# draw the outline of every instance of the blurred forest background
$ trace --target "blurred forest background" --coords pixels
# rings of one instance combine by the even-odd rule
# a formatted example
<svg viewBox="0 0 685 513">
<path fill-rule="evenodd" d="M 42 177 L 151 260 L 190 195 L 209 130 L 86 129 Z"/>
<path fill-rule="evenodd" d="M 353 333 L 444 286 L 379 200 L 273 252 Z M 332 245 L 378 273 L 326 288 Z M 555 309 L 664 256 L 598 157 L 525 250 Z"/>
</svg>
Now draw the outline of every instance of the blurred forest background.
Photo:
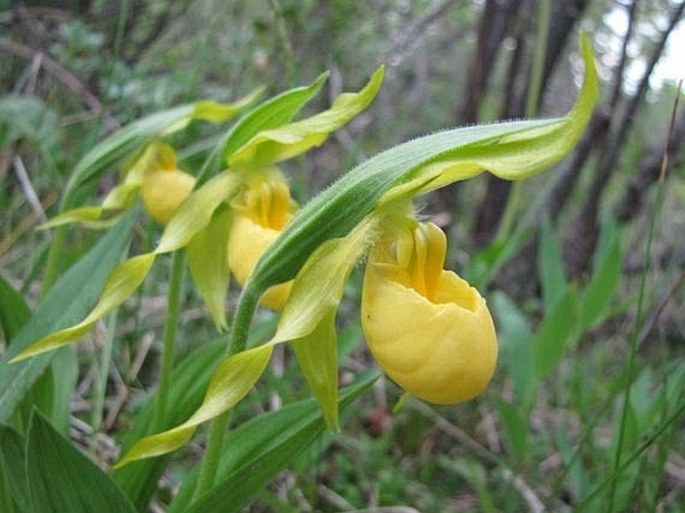
<svg viewBox="0 0 685 513">
<path fill-rule="evenodd" d="M 325 69 L 331 73 L 317 110 L 342 91 L 358 88 L 381 62 L 386 65 L 386 82 L 372 107 L 318 149 L 285 167 L 301 203 L 366 157 L 410 138 L 449 127 L 514 118 L 564 115 L 576 97 L 582 70 L 577 41 L 580 30 L 590 33 L 602 82 L 601 101 L 584 136 L 572 154 L 555 168 L 519 185 L 485 175 L 427 197 L 422 212 L 450 232 L 450 266 L 486 293 L 501 333 L 501 370 L 489 392 L 473 404 L 450 409 L 412 403 L 394 417 L 390 411 L 398 390 L 380 388 L 351 414 L 343 436 L 322 444 L 275 481 L 251 511 L 348 511 L 407 504 L 397 511 L 570 511 L 610 473 L 618 431 L 626 438 L 627 455 L 683 402 L 685 339 L 685 109 L 680 109 L 673 126 L 664 195 L 654 201 L 679 77 L 685 76 L 685 0 L 325 0 L 96 0 L 26 1 L 0 0 L 0 267 L 3 277 L 35 303 L 50 234 L 33 228 L 55 212 L 59 196 L 76 162 L 100 139 L 145 114 L 201 98 L 233 101 L 263 84 L 269 95 L 310 82 Z M 116 416 L 136 406 L 154 380 L 156 343 L 147 334 L 160 328 L 164 294 L 152 284 L 127 310 L 108 401 L 110 412 L 99 433 L 114 438 L 122 427 Z M 682 419 L 675 419 L 621 477 L 615 511 L 685 511 L 685 439 Z M 618 429 L 629 338 L 637 325 L 637 351 L 629 430 Z M 342 310 L 347 370 L 367 365 L 352 307 Z M 190 290 L 182 329 L 187 347 L 213 330 Z M 190 170 L 216 140 L 205 127 L 192 125 L 189 146 L 180 141 L 182 166 Z M 91 378 L 87 366 L 79 377 L 71 413 L 76 427 L 88 408 Z M 73 262 L 99 235 L 74 229 L 67 250 Z M 292 393 L 276 377 L 290 374 L 287 355 L 281 368 L 273 369 L 271 407 Z M 91 204 L 115 185 L 112 177 L 82 192 L 82 204 Z M 646 261 L 644 249 L 654 208 L 659 209 L 650 261 Z M 635 317 L 641 276 L 648 277 L 643 316 Z M 358 302 L 360 277 L 354 276 L 349 303 Z M 551 354 L 535 356 L 534 344 L 552 347 Z M 155 237 L 155 228 L 143 226 L 142 239 Z M 171 475 L 169 489 L 182 477 Z"/>
</svg>

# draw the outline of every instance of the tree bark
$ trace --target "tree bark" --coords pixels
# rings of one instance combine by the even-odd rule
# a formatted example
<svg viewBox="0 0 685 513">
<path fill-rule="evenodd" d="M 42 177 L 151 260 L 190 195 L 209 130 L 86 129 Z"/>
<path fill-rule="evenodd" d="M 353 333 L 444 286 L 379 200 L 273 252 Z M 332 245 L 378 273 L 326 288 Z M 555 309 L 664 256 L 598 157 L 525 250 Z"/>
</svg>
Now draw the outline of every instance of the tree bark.
<svg viewBox="0 0 685 513">
<path fill-rule="evenodd" d="M 668 37 L 681 18 L 685 9 L 685 0 L 671 14 L 668 26 L 662 33 L 659 41 L 648 59 L 645 71 L 640 81 L 636 92 L 630 99 L 620 120 L 613 119 L 618 125 L 609 133 L 607 142 L 603 147 L 593 180 L 588 192 L 585 202 L 571 227 L 570 235 L 566 243 L 566 254 L 572 276 L 582 275 L 588 270 L 592 255 L 596 248 L 599 232 L 599 214 L 601 199 L 607 185 L 617 166 L 618 160 L 626 138 L 633 124 L 637 110 L 648 88 L 650 77 L 664 50 Z"/>
<path fill-rule="evenodd" d="M 539 110 L 547 86 L 574 27 L 589 4 L 589 0 L 575 0 L 571 1 L 557 0 L 553 4 L 550 20 L 550 26 L 539 98 L 536 110 Z M 484 247 L 496 236 L 508 200 L 512 183 L 490 175 L 487 179 L 487 187 L 485 197 L 478 212 L 474 229 L 473 239 L 476 247 Z M 531 86 L 531 70 L 532 62 L 529 60 L 516 68 L 511 67 L 508 75 L 507 94 L 503 113 L 505 118 L 519 118 L 524 116 L 527 96 Z M 518 35 L 516 52 L 512 57 L 512 66 L 526 60 L 521 58 L 525 39 L 525 33 Z M 521 91 L 517 86 L 521 76 L 525 77 L 526 85 Z M 519 25 L 525 29 L 526 23 Z"/>
</svg>

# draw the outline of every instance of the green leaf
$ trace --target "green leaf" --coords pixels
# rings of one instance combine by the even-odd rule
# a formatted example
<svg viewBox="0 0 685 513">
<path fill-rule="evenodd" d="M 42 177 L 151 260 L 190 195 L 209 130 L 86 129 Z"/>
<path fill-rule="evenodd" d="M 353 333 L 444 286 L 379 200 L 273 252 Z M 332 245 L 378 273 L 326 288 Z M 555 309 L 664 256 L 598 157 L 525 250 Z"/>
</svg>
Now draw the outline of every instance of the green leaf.
<svg viewBox="0 0 685 513">
<path fill-rule="evenodd" d="M 528 423 L 526 417 L 517 406 L 510 403 L 500 398 L 496 398 L 496 403 L 500 417 L 508 443 L 509 447 L 518 460 L 521 461 L 525 459 L 527 454 L 528 440 Z"/>
<path fill-rule="evenodd" d="M 193 504 L 189 504 L 193 490 L 193 486 L 184 486 L 171 508 L 170 513 L 222 513 L 228 511 L 238 511 L 252 500 L 281 470 L 289 465 L 324 432 L 324 425 L 321 412 L 314 400 L 308 400 L 286 406 L 279 411 L 263 414 L 242 425 L 228 435 L 225 441 L 226 450 L 223 455 L 217 475 L 217 484 Z M 339 404 L 342 411 L 370 387 L 377 378 L 377 374 L 372 374 L 341 390 Z"/>
<path fill-rule="evenodd" d="M 175 450 L 185 445 L 194 433 L 198 425 L 214 418 L 229 410 L 245 396 L 256 382 L 263 372 L 269 360 L 273 349 L 273 345 L 264 345 L 240 353 L 221 362 L 212 375 L 203 403 L 187 421 L 176 427 L 158 434 L 146 437 L 135 444 L 114 467 L 119 468 L 135 460 L 161 455 Z"/>
<path fill-rule="evenodd" d="M 317 329 L 324 318 L 335 312 L 344 292 L 344 287 L 350 272 L 358 260 L 362 257 L 372 240 L 375 233 L 377 219 L 372 216 L 362 221 L 347 237 L 329 240 L 315 250 L 296 277 L 290 294 L 280 319 L 277 331 L 272 340 L 267 343 L 272 344 L 296 340 L 307 336 Z"/>
<path fill-rule="evenodd" d="M 540 271 L 540 276 L 544 307 L 545 312 L 550 312 L 556 304 L 564 295 L 567 289 L 567 285 L 565 273 L 565 268 L 560 246 L 552 230 L 549 219 L 545 218 L 543 222 L 539 240 L 538 257 L 538 267 Z"/>
<path fill-rule="evenodd" d="M 380 203 L 386 204 L 399 199 L 405 199 L 409 191 L 416 193 L 417 186 L 426 192 L 456 180 L 468 178 L 486 169 L 506 179 L 524 178 L 560 160 L 576 143 L 590 118 L 598 92 L 597 76 L 589 44 L 584 37 L 585 79 L 578 100 L 569 114 L 563 118 L 538 121 L 521 121 L 462 128 L 441 132 L 409 141 L 377 155 L 346 174 L 299 210 L 279 237 L 260 259 L 253 272 L 250 284 L 254 296 L 259 297 L 268 287 L 292 279 L 313 251 L 326 240 L 345 236 Z"/>
<path fill-rule="evenodd" d="M 152 253 L 147 253 L 128 259 L 117 265 L 108 278 L 99 301 L 85 319 L 73 326 L 55 332 L 37 341 L 9 361 L 11 365 L 25 359 L 66 345 L 78 339 L 88 332 L 96 322 L 104 317 L 129 297 L 140 285 L 148 273 L 154 261 L 156 255 Z"/>
<path fill-rule="evenodd" d="M 598 323 L 606 317 L 622 275 L 622 254 L 617 226 L 614 219 L 609 218 L 603 223 L 598 246 L 593 262 L 593 268 L 592 275 L 583 295 L 582 302 L 582 312 L 581 321 L 583 328 L 588 328 Z"/>
<path fill-rule="evenodd" d="M 52 426 L 37 412 L 32 419 L 26 452 L 28 484 L 33 511 L 44 513 L 94 513 L 135 513 L 135 509 L 111 479 L 95 464 L 73 447 L 70 442 L 57 433 Z"/>
<path fill-rule="evenodd" d="M 225 349 L 226 341 L 224 336 L 198 348 L 180 362 L 174 370 L 169 393 L 169 410 L 166 417 L 166 428 L 178 424 L 189 417 L 200 405 L 216 363 L 220 359 Z M 151 458 L 134 462 L 114 472 L 114 478 L 139 511 L 147 510 L 148 504 L 157 489 L 159 480 L 166 468 L 167 460 L 163 458 Z M 156 392 L 149 399 L 145 406 L 136 413 L 132 426 L 122 433 L 122 451 L 128 450 L 136 441 L 153 432 L 155 415 Z"/>
<path fill-rule="evenodd" d="M 109 273 L 116 264 L 123 253 L 129 241 L 129 234 L 135 217 L 132 212 L 101 238 L 99 242 L 70 269 L 51 289 L 35 313 L 14 338 L 12 344 L 0 363 L 0 422 L 7 422 L 37 378 L 42 374 L 51 359 L 51 355 L 44 355 L 18 365 L 8 365 L 7 360 L 18 354 L 36 340 L 55 330 L 71 324 L 83 316 L 101 291 Z"/>
<path fill-rule="evenodd" d="M 38 227 L 39 230 L 45 230 L 68 224 L 77 223 L 88 228 L 98 229 L 107 228 L 113 225 L 121 219 L 122 215 L 120 208 L 109 209 L 101 206 L 87 206 L 72 209 L 57 215 L 52 218 Z"/>
<path fill-rule="evenodd" d="M 175 153 L 172 147 L 158 141 L 153 141 L 142 151 L 141 155 L 132 160 L 132 163 L 121 172 L 123 179 L 119 185 L 111 190 L 103 201 L 101 206 L 90 206 L 74 208 L 61 213 L 39 226 L 39 229 L 46 229 L 72 223 L 77 223 L 88 228 L 98 229 L 107 228 L 117 222 L 123 215 L 124 211 L 132 206 L 138 197 L 145 175 L 148 171 L 163 169 L 175 170 L 177 166 Z"/>
<path fill-rule="evenodd" d="M 522 411 L 530 411 L 533 405 L 537 384 L 533 354 L 533 333 L 527 318 L 510 298 L 501 292 L 496 292 L 490 300 L 497 320 L 500 350 L 499 355 L 500 360 L 507 370 L 513 383 L 515 395 L 515 403 L 520 404 Z"/>
<path fill-rule="evenodd" d="M 198 101 L 193 104 L 193 119 L 199 119 L 216 123 L 221 123 L 227 121 L 232 118 L 244 108 L 253 103 L 264 91 L 264 87 L 260 87 L 233 103 L 221 103 L 211 100 L 206 100 Z"/>
<path fill-rule="evenodd" d="M 70 177 L 64 193 L 64 197 L 69 197 L 75 189 L 87 181 L 97 178 L 116 164 L 136 153 L 144 146 L 163 133 L 173 129 L 181 129 L 191 120 L 194 109 L 192 104 L 179 106 L 149 115 L 126 126 L 105 139 L 97 145 L 80 160 Z"/>
<path fill-rule="evenodd" d="M 0 424 L 0 485 L 3 489 L 0 505 L 6 507 L 0 511 L 23 513 L 31 513 L 29 498 L 28 482 L 25 470 L 25 442 L 22 436 L 11 427 Z"/>
<path fill-rule="evenodd" d="M 563 355 L 568 343 L 576 332 L 578 320 L 578 308 L 575 290 L 569 289 L 560 300 L 556 301 L 556 306 L 546 314 L 538 327 L 533 343 L 533 358 L 535 366 L 535 373 L 538 379 L 542 379 L 555 368 Z"/>
<path fill-rule="evenodd" d="M 321 407 L 328 430 L 334 432 L 340 432 L 337 394 L 338 396 L 338 366 L 336 341 L 337 335 L 335 324 L 335 310 L 331 310 L 310 334 L 291 343 L 301 369 Z"/>
<path fill-rule="evenodd" d="M 383 78 L 383 70 L 381 66 L 372 76 L 368 84 L 357 93 L 345 93 L 336 98 L 330 109 L 305 119 L 271 129 L 258 132 L 255 136 L 228 156 L 228 163 L 230 167 L 237 169 L 262 167 L 288 159 L 301 154 L 313 147 L 321 145 L 328 137 L 331 132 L 337 130 L 365 109 L 371 103 L 379 89 Z"/>
<path fill-rule="evenodd" d="M 177 427 L 142 439 L 133 446 L 116 466 L 121 467 L 132 461 L 168 453 L 181 447 L 189 441 L 198 425 L 214 418 L 231 409 L 244 397 L 260 377 L 268 362 L 275 344 L 296 340 L 312 334 L 327 316 L 333 316 L 344 291 L 345 281 L 356 260 L 363 254 L 375 225 L 375 219 L 368 219 L 346 238 L 329 241 L 318 249 L 296 278 L 288 301 L 281 316 L 276 334 L 265 344 L 239 353 L 223 360 L 214 372 L 202 404 L 189 419 Z M 317 377 L 329 377 L 328 373 Z"/>
<path fill-rule="evenodd" d="M 263 130 L 272 129 L 290 121 L 301 109 L 309 101 L 319 92 L 329 73 L 323 73 L 313 83 L 306 87 L 298 87 L 285 92 L 265 102 L 252 110 L 236 123 L 230 131 L 222 145 L 221 160 L 226 161 L 231 154 L 244 145 L 258 133 Z"/>
<path fill-rule="evenodd" d="M 138 255 L 122 262 L 113 270 L 108 278 L 104 289 L 97 304 L 83 320 L 67 328 L 52 333 L 36 341 L 10 362 L 11 364 L 74 342 L 87 333 L 97 321 L 105 316 L 129 297 L 140 285 L 147 275 L 157 255 L 176 250 L 186 246 L 194 236 L 208 226 L 216 209 L 235 191 L 239 183 L 234 173 L 224 172 L 206 183 L 187 197 L 165 228 L 160 241 L 154 252 Z"/>
<path fill-rule="evenodd" d="M 204 300 L 218 330 L 223 330 L 227 328 L 226 313 L 226 298 L 229 286 L 230 274 L 227 259 L 227 249 L 231 218 L 231 211 L 228 207 L 224 208 L 220 207 L 214 214 L 208 226 L 193 237 L 188 244 L 186 251 L 188 263 L 192 278 Z"/>
<path fill-rule="evenodd" d="M 86 181 L 94 179 L 116 164 L 133 155 L 150 142 L 157 138 L 185 128 L 193 118 L 203 119 L 209 121 L 225 121 L 249 104 L 258 96 L 259 92 L 255 92 L 232 104 L 221 105 L 210 101 L 204 101 L 179 106 L 152 114 L 134 122 L 117 131 L 97 145 L 80 160 L 70 177 L 64 195 L 68 199 L 74 190 Z"/>
<path fill-rule="evenodd" d="M 31 311 L 22 295 L 18 292 L 0 275 L 0 325 L 5 339 L 6 349 L 24 324 L 31 317 Z"/>
</svg>

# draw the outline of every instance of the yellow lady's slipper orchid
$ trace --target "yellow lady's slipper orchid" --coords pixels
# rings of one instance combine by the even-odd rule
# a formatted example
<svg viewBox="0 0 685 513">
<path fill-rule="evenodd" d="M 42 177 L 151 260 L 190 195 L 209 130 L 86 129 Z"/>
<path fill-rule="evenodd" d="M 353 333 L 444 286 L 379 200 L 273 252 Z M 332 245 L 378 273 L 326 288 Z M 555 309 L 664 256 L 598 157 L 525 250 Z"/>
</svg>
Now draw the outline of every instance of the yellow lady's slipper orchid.
<svg viewBox="0 0 685 513">
<path fill-rule="evenodd" d="M 246 189 L 235 197 L 231 203 L 234 213 L 228 244 L 228 260 L 230 269 L 238 283 L 242 285 L 246 282 L 260 257 L 276 239 L 293 215 L 296 204 L 291 198 L 288 185 L 282 174 L 276 168 L 267 168 L 262 171 L 250 171 Z M 261 298 L 261 304 L 275 310 L 282 310 L 289 295 L 293 281 L 270 287 Z"/>
<path fill-rule="evenodd" d="M 497 357 L 497 343 L 494 325 L 485 301 L 477 291 L 452 271 L 443 270 L 446 247 L 446 237 L 437 225 L 414 222 L 412 226 L 399 227 L 382 237 L 370 254 L 365 273 L 362 303 L 362 326 L 371 351 L 381 367 L 391 378 L 412 395 L 430 402 L 440 404 L 453 404 L 471 399 L 483 391 L 493 375 Z"/>
<path fill-rule="evenodd" d="M 191 192 L 196 181 L 193 176 L 177 169 L 156 169 L 145 172 L 141 189 L 143 202 L 149 214 L 156 220 L 163 224 L 168 223 L 173 216 L 179 206 Z"/>
</svg>

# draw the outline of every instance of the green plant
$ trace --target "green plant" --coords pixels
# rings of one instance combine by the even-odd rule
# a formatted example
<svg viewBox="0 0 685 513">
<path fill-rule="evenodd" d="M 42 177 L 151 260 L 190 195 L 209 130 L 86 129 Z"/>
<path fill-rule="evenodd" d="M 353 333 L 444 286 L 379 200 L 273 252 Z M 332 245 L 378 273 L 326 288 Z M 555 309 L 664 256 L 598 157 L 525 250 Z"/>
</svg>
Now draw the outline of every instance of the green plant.
<svg viewBox="0 0 685 513">
<path fill-rule="evenodd" d="M 26 450 L 22 454 L 22 434 L 4 426 L 3 472 L 7 506 L 19 511 L 52 507 L 56 511 L 109 507 L 122 512 L 145 508 L 172 452 L 185 446 L 202 424 L 212 421 L 200 470 L 187 476 L 180 492 L 170 504 L 171 511 L 222 511 L 239 508 L 326 428 L 339 431 L 339 410 L 369 387 L 374 378 L 364 378 L 339 392 L 336 316 L 348 276 L 357 262 L 370 252 L 362 310 L 364 330 L 377 351 L 392 337 L 392 319 L 377 309 L 375 294 L 384 302 L 386 292 L 396 308 L 429 303 L 440 314 L 457 309 L 456 319 L 470 326 L 470 336 L 436 333 L 413 349 L 426 358 L 427 372 L 421 380 L 402 377 L 409 363 L 392 354 L 379 357 L 379 365 L 411 394 L 440 404 L 468 400 L 484 389 L 494 370 L 495 344 L 492 322 L 482 297 L 458 276 L 443 270 L 446 242 L 438 227 L 417 222 L 412 201 L 416 197 L 486 170 L 508 180 L 524 178 L 555 163 L 575 145 L 589 119 L 597 96 L 597 79 L 588 42 L 584 38 L 585 80 L 578 101 L 567 116 L 555 119 L 522 121 L 454 129 L 422 137 L 387 150 L 342 176 L 336 183 L 299 208 L 290 200 L 282 173 L 273 166 L 317 146 L 371 103 L 381 84 L 383 69 L 377 70 L 363 90 L 339 96 L 328 110 L 297 122 L 291 120 L 321 88 L 323 76 L 309 86 L 293 89 L 250 109 L 223 135 L 193 178 L 180 173 L 172 148 L 160 140 L 198 119 L 221 123 L 251 106 L 255 94 L 228 106 L 205 101 L 181 106 L 136 121 L 94 148 L 76 167 L 65 189 L 61 212 L 45 226 L 56 228 L 46 269 L 44 302 L 15 334 L 5 330 L 9 343 L 0 368 L 0 422 L 10 421 L 53 358 L 83 336 L 133 294 L 162 255 L 173 253 L 158 391 L 137 416 L 122 459 L 114 466 L 117 484 L 72 449 L 37 412 L 30 416 Z M 229 415 L 260 379 L 277 345 L 289 342 L 320 409 L 310 401 L 255 418 L 228 433 Z M 174 369 L 181 288 L 186 263 L 218 331 L 230 330 L 218 344 L 196 350 Z M 110 230 L 70 271 L 57 281 L 58 262 L 68 224 L 75 222 Z M 165 224 L 156 249 L 127 258 L 139 194 L 151 216 Z M 122 164 L 123 177 L 99 207 L 75 207 L 76 190 L 99 177 L 115 164 Z M 253 317 L 259 303 L 283 309 L 274 335 L 252 347 L 248 343 Z M 459 353 L 472 353 L 473 374 L 464 380 L 442 353 L 431 354 L 438 336 L 448 344 L 459 338 Z M 8 472 L 14 463 L 45 477 L 61 462 L 71 470 L 50 483 L 38 479 L 27 492 Z M 560 353 L 540 334 L 539 351 L 531 358 L 540 376 L 549 371 Z M 232 320 L 226 319 L 225 308 L 231 269 L 243 286 Z M 268 241 L 255 250 L 257 225 L 268 231 Z M 231 241 L 231 229 L 248 220 L 244 236 Z M 477 469 L 459 468 L 472 482 L 483 484 Z M 439 372 L 450 390 L 429 382 L 431 370 Z M 278 300 L 270 301 L 263 295 L 292 281 L 289 290 L 281 289 Z M 232 259 L 252 260 L 242 277 Z M 10 291 L 3 296 L 18 309 L 16 296 Z M 552 310 L 565 302 L 563 297 L 550 300 Z M 398 286 L 413 290 L 411 295 L 396 293 Z M 106 489 L 102 497 L 95 497 L 93 489 Z"/>
</svg>

